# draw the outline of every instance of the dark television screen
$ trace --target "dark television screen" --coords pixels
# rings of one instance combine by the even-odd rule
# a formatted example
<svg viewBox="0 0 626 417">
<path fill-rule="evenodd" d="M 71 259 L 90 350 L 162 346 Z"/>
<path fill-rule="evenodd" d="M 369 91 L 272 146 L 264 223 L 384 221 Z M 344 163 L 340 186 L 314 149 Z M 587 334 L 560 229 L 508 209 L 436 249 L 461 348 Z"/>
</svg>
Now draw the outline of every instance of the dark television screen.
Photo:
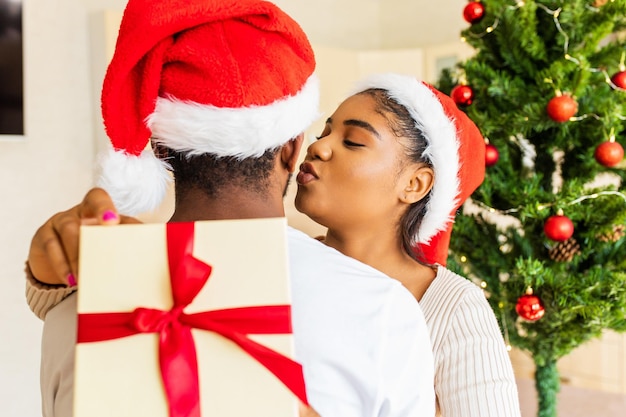
<svg viewBox="0 0 626 417">
<path fill-rule="evenodd" d="M 23 68 L 22 19 L 22 0 L 0 0 L 0 134 L 11 135 L 24 135 L 23 86 Z"/>
</svg>

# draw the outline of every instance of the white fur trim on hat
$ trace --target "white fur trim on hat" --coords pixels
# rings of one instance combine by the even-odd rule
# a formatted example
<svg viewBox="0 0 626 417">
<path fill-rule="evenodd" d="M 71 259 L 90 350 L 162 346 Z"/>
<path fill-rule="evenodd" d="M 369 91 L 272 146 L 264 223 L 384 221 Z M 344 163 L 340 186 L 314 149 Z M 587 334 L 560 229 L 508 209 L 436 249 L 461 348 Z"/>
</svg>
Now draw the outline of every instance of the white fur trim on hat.
<svg viewBox="0 0 626 417">
<path fill-rule="evenodd" d="M 319 116 L 319 81 L 314 73 L 297 94 L 280 99 L 268 105 L 237 108 L 223 108 L 178 100 L 174 98 L 158 97 L 155 110 L 147 119 L 147 125 L 152 132 L 153 140 L 167 147 L 193 155 L 209 153 L 219 156 L 228 156 L 240 158 L 259 157 L 266 151 L 280 146 L 306 130 Z"/>
<path fill-rule="evenodd" d="M 448 118 L 441 103 L 434 93 L 422 82 L 411 76 L 396 74 L 379 74 L 368 77 L 358 84 L 355 93 L 373 88 L 387 90 L 390 96 L 407 109 L 415 121 L 417 127 L 424 135 L 428 144 L 423 156 L 430 161 L 435 173 L 433 186 L 425 215 L 418 232 L 418 236 L 414 236 L 415 242 L 427 244 L 434 235 L 445 229 L 454 218 L 452 211 L 457 207 L 460 182 L 458 176 L 460 166 L 459 159 L 459 142 L 454 121 Z"/>
<path fill-rule="evenodd" d="M 129 155 L 121 151 L 111 150 L 103 155 L 100 161 L 102 172 L 97 184 L 107 191 L 111 197 L 119 213 L 126 215 L 134 215 L 156 209 L 163 199 L 169 182 L 173 179 L 168 171 L 169 165 L 159 159 L 148 149 L 144 150 L 139 156 Z"/>
</svg>

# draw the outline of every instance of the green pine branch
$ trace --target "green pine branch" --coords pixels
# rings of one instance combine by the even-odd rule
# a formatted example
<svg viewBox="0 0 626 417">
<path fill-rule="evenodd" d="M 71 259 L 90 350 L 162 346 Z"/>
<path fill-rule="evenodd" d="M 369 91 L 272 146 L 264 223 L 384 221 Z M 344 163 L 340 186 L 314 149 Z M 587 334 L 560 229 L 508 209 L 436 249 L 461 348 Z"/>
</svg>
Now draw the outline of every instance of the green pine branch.
<svg viewBox="0 0 626 417">
<path fill-rule="evenodd" d="M 616 89 L 606 80 L 622 69 L 626 48 L 626 0 L 615 0 L 594 8 L 594 0 L 554 1 L 508 1 L 482 0 L 486 13 L 483 19 L 462 32 L 463 37 L 477 52 L 472 58 L 442 73 L 437 86 L 448 94 L 458 83 L 465 82 L 475 91 L 475 101 L 464 109 L 499 153 L 497 165 L 487 168 L 486 180 L 472 196 L 473 205 L 464 208 L 457 217 L 451 243 L 450 268 L 482 283 L 504 333 L 511 344 L 531 353 L 536 364 L 541 416 L 554 416 L 555 386 L 549 382 L 556 372 L 552 365 L 582 344 L 601 335 L 604 329 L 626 332 L 626 162 L 610 168 L 598 164 L 594 156 L 596 147 L 614 136 L 617 142 L 626 147 L 626 91 Z M 560 210 L 573 221 L 575 231 L 569 246 L 548 239 L 543 231 L 546 219 Z M 573 120 L 561 123 L 548 118 L 546 107 L 551 98 L 562 93 L 573 95 L 579 108 Z M 517 300 L 530 288 L 542 300 L 546 315 L 534 322 L 523 320 L 515 311 Z M 564 251 L 562 259 L 555 255 L 557 249 Z"/>
</svg>

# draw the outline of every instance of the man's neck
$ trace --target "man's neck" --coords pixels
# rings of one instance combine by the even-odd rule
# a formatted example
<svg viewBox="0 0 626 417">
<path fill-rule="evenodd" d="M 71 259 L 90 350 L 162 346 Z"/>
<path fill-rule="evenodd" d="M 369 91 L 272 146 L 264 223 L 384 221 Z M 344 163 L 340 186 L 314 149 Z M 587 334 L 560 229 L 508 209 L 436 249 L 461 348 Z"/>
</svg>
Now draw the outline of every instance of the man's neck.
<svg viewBox="0 0 626 417">
<path fill-rule="evenodd" d="M 177 193 L 176 198 L 175 210 L 170 221 L 177 222 L 208 220 L 243 219 L 284 217 L 284 207 L 281 193 L 269 190 L 261 192 L 253 192 L 247 189 L 235 188 L 221 191 L 217 196 L 211 197 L 199 190 L 190 190 L 185 192 Z"/>
</svg>

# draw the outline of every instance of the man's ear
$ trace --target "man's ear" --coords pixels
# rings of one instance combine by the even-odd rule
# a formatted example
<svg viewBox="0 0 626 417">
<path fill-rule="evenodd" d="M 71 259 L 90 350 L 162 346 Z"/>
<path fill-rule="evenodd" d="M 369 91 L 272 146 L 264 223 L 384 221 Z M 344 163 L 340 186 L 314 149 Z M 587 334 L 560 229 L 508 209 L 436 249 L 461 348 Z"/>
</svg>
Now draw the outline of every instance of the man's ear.
<svg viewBox="0 0 626 417">
<path fill-rule="evenodd" d="M 301 134 L 287 142 L 281 149 L 281 160 L 284 165 L 288 170 L 291 174 L 295 171 L 299 157 L 300 152 L 302 148 L 304 140 L 304 133 Z"/>
<path fill-rule="evenodd" d="M 431 190 L 434 183 L 434 170 L 430 167 L 425 165 L 421 165 L 415 168 L 409 168 L 405 174 L 401 176 L 403 187 L 400 191 L 399 198 L 403 203 L 412 204 L 424 198 L 429 192 Z"/>
</svg>

